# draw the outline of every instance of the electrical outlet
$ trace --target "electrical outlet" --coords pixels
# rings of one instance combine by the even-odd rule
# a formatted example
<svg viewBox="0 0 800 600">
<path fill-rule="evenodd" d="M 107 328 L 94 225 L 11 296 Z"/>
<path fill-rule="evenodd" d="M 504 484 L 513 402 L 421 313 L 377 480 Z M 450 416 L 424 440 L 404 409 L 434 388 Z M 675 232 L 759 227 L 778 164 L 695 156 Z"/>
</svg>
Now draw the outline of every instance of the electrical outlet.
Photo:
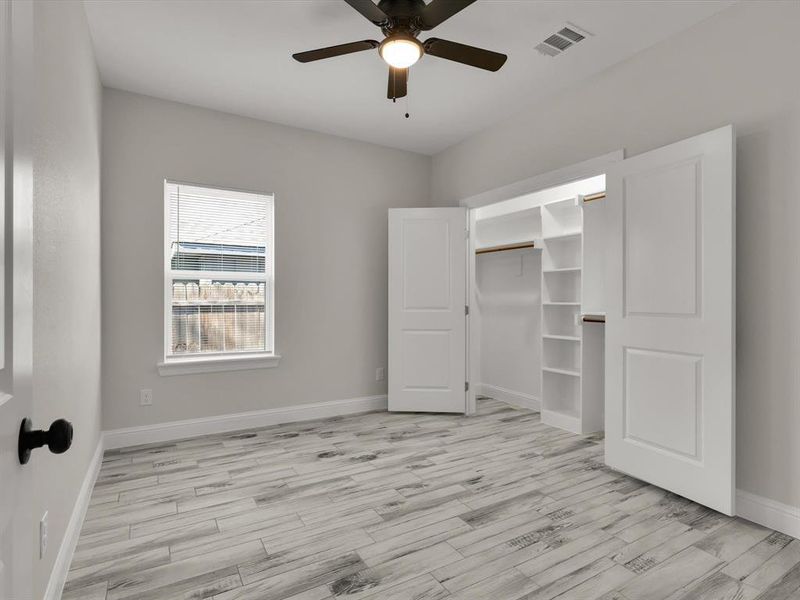
<svg viewBox="0 0 800 600">
<path fill-rule="evenodd" d="M 385 369 L 384 367 L 380 367 L 376 369 L 375 376 L 375 380 L 378 381 L 383 381 L 385 378 Z"/>
<path fill-rule="evenodd" d="M 140 406 L 149 406 L 153 404 L 153 394 L 152 389 L 140 389 Z"/>
<path fill-rule="evenodd" d="M 40 521 L 39 526 L 39 559 L 44 558 L 47 549 L 48 537 L 48 513 L 46 510 Z"/>
</svg>

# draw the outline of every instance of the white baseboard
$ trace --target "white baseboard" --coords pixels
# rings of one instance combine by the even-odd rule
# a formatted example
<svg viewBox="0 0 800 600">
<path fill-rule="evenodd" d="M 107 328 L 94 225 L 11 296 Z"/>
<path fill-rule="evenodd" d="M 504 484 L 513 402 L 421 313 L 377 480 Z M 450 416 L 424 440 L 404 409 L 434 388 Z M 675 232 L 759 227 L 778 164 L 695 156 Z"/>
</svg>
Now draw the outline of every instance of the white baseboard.
<svg viewBox="0 0 800 600">
<path fill-rule="evenodd" d="M 204 435 L 221 433 L 288 423 L 321 419 L 339 416 L 387 409 L 387 395 L 372 396 L 323 402 L 202 418 L 170 422 L 144 426 L 104 431 L 105 448 L 110 449 L 171 441 Z"/>
<path fill-rule="evenodd" d="M 781 532 L 796 538 L 800 538 L 800 508 L 788 505 L 742 490 L 737 490 L 736 497 L 736 512 L 738 516 L 764 526 Z"/>
<path fill-rule="evenodd" d="M 95 482 L 101 467 L 104 450 L 103 435 L 101 434 L 94 454 L 87 469 L 53 566 L 43 600 L 60 600 L 75 549 L 79 538 L 85 515 L 87 511 Z"/>
<path fill-rule="evenodd" d="M 481 383 L 478 387 L 478 393 L 519 407 L 537 411 L 541 411 L 541 402 L 539 398 L 532 395 L 485 383 Z"/>
</svg>

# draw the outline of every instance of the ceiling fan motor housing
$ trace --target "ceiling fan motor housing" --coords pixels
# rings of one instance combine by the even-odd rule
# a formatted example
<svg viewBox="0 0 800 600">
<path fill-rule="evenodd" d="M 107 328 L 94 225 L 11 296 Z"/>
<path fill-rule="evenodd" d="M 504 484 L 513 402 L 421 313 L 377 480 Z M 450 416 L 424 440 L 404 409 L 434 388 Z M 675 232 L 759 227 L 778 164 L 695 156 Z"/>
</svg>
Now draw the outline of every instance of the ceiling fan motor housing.
<svg viewBox="0 0 800 600">
<path fill-rule="evenodd" d="M 418 17 L 426 6 L 425 0 L 380 0 L 378 7 L 387 15 L 391 17 L 404 17 L 409 18 Z"/>
<path fill-rule="evenodd" d="M 388 37 L 400 34 L 404 34 L 410 37 L 416 38 L 425 28 L 421 15 L 421 11 L 426 7 L 424 0 L 381 0 L 378 6 L 388 16 L 387 20 L 379 24 L 384 35 Z"/>
</svg>

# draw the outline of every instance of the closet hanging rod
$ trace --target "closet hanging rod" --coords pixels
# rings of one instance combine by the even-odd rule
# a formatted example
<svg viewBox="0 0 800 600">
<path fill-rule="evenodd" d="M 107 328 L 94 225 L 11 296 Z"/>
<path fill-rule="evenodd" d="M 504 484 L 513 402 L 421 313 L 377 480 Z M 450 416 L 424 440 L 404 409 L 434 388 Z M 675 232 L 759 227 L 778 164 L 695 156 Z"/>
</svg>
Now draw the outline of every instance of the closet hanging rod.
<svg viewBox="0 0 800 600">
<path fill-rule="evenodd" d="M 604 315 L 594 315 L 586 314 L 581 316 L 582 322 L 589 323 L 605 323 L 606 319 Z"/>
<path fill-rule="evenodd" d="M 583 197 L 583 202 L 592 202 L 590 201 L 605 199 L 606 197 L 606 192 L 605 191 L 592 194 L 587 195 Z"/>
<path fill-rule="evenodd" d="M 502 245 L 495 246 L 476 249 L 476 255 L 490 253 L 507 251 L 520 249 L 535 248 L 535 244 L 532 242 L 526 242 Z"/>
</svg>

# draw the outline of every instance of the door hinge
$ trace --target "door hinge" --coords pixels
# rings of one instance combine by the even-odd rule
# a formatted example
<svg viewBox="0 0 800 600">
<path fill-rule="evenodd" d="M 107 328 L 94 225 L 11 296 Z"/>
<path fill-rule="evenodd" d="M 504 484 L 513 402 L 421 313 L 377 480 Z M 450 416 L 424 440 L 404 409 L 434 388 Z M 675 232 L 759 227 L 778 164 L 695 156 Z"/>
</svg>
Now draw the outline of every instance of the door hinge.
<svg viewBox="0 0 800 600">
<path fill-rule="evenodd" d="M 465 315 L 468 316 L 470 314 L 469 307 L 468 305 L 465 305 Z"/>
<path fill-rule="evenodd" d="M 469 390 L 469 382 L 465 382 L 465 392 L 468 392 Z"/>
<path fill-rule="evenodd" d="M 470 235 L 470 231 L 469 229 L 465 229 L 465 239 L 469 239 Z"/>
</svg>

